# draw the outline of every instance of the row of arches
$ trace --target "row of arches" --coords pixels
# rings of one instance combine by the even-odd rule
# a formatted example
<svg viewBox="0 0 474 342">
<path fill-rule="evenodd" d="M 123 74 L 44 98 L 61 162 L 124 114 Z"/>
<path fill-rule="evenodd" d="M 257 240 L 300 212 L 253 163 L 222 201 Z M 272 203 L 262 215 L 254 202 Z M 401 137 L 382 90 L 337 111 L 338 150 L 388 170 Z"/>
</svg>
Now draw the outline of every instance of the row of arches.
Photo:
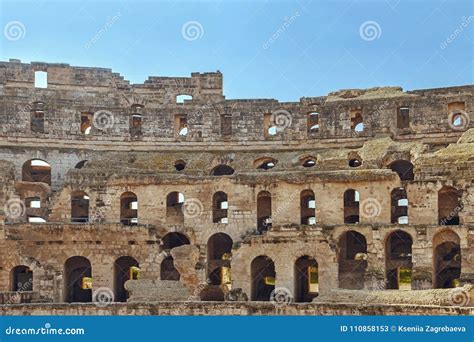
<svg viewBox="0 0 474 342">
<path fill-rule="evenodd" d="M 22 169 L 22 180 L 32 182 L 43 182 L 51 185 L 51 165 L 43 159 L 32 159 L 24 162 Z M 398 174 L 401 180 L 414 180 L 413 165 L 411 162 L 404 160 L 398 160 L 391 163 L 388 167 Z M 268 157 L 262 157 L 254 161 L 254 165 L 257 169 L 266 170 L 272 169 L 278 162 L 276 159 Z M 236 172 L 232 167 L 226 164 L 219 164 L 211 170 L 210 175 L 215 176 L 221 176 L 232 175 Z M 311 167 L 316 165 L 316 158 L 309 156 L 300 159 L 300 164 L 304 167 Z M 357 167 L 363 164 L 359 157 L 354 158 L 349 158 L 349 167 Z M 186 166 L 186 162 L 182 160 L 177 160 L 175 163 L 175 169 L 178 171 L 182 171 Z M 82 160 L 76 164 L 75 168 L 80 169 L 86 164 L 87 160 Z"/>
<path fill-rule="evenodd" d="M 351 230 L 342 234 L 339 239 L 338 264 L 338 288 L 355 289 L 363 289 L 366 281 L 365 272 L 368 265 L 367 256 L 367 241 L 364 234 Z M 387 235 L 385 242 L 385 284 L 383 288 L 390 289 L 411 289 L 413 278 L 413 253 L 412 248 L 413 240 L 410 234 L 401 230 L 396 230 Z M 433 288 L 449 288 L 458 286 L 461 273 L 461 253 L 459 236 L 451 230 L 444 230 L 433 236 L 433 261 L 434 269 Z M 233 241 L 226 233 L 216 233 L 209 238 L 207 245 L 207 283 L 211 286 L 226 286 L 230 289 L 232 281 L 231 270 L 231 262 Z M 91 263 L 85 256 L 74 256 L 67 259 L 64 265 L 64 302 L 92 302 L 92 279 L 93 275 Z M 319 268 L 316 259 L 308 255 L 304 255 L 295 260 L 293 269 L 294 283 L 294 300 L 298 302 L 309 302 L 319 294 Z M 273 260 L 264 254 L 253 259 L 250 265 L 251 285 L 251 301 L 268 301 L 275 287 L 276 272 Z M 115 301 L 122 302 L 127 301 L 128 295 L 123 283 L 130 279 L 138 279 L 136 271 L 139 267 L 139 262 L 131 256 L 122 256 L 115 260 L 113 268 Z M 163 236 L 162 247 L 165 254 L 160 267 L 160 280 L 180 281 L 179 271 L 175 268 L 173 258 L 169 253 L 170 249 L 191 243 L 184 234 L 174 232 Z M 11 270 L 11 291 L 33 291 L 33 271 L 25 265 L 18 265 Z M 203 294 L 204 301 L 207 294 Z"/>
</svg>

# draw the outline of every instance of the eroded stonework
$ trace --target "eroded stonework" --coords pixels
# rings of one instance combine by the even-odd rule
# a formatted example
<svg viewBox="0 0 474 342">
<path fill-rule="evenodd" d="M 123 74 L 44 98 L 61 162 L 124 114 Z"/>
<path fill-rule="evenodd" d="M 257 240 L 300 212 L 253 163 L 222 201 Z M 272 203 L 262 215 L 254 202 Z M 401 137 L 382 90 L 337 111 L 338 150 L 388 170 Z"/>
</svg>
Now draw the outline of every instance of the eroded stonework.
<svg viewBox="0 0 474 342">
<path fill-rule="evenodd" d="M 474 283 L 474 122 L 474 85 L 404 92 L 400 87 L 343 90 L 317 97 L 304 97 L 296 102 L 280 102 L 274 99 L 228 100 L 223 96 L 223 76 L 220 72 L 194 73 L 189 77 L 150 77 L 142 84 L 132 84 L 110 69 L 75 67 L 64 64 L 10 62 L 0 62 L 0 167 L 1 171 L 0 208 L 0 301 L 5 304 L 37 302 L 53 303 L 94 301 L 102 294 L 117 302 L 125 302 L 130 296 L 123 284 L 130 279 L 138 302 L 160 300 L 242 301 L 290 301 L 308 303 L 334 289 L 377 291 L 398 289 L 400 298 L 411 291 L 456 287 Z M 448 290 L 440 303 L 461 306 L 473 305 L 470 291 L 463 292 L 467 299 L 451 298 Z M 47 86 L 34 85 L 37 72 L 47 72 Z M 290 310 L 307 310 L 297 305 Z"/>
</svg>

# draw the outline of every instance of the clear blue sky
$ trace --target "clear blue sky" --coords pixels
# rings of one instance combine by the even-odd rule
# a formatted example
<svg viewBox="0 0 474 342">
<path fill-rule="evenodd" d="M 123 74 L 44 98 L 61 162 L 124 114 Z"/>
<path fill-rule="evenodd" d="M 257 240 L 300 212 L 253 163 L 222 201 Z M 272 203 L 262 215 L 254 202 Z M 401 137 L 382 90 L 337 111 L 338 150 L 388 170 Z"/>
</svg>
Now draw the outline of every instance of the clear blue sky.
<svg viewBox="0 0 474 342">
<path fill-rule="evenodd" d="M 224 92 L 227 98 L 274 98 L 284 101 L 294 101 L 303 96 L 319 96 L 338 89 L 398 85 L 406 89 L 430 88 L 468 84 L 473 84 L 473 46 L 474 14 L 472 1 L 452 0 L 308 1 L 171 1 L 167 2 L 151 1 L 18 1 L 1 1 L 1 61 L 16 57 L 24 62 L 36 61 L 61 62 L 79 66 L 94 66 L 111 68 L 133 83 L 141 83 L 149 76 L 188 76 L 191 72 L 220 70 L 224 75 Z M 190 28 L 183 36 L 183 24 L 197 21 Z"/>
</svg>

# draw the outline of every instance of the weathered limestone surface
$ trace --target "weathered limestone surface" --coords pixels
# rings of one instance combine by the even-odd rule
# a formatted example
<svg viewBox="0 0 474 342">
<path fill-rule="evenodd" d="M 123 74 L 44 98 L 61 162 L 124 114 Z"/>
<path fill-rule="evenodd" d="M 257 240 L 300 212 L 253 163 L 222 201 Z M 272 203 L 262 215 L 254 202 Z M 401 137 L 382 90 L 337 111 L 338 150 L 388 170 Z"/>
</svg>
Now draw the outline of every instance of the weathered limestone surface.
<svg viewBox="0 0 474 342">
<path fill-rule="evenodd" d="M 474 284 L 474 85 L 405 91 L 399 87 L 336 90 L 326 96 L 304 97 L 290 103 L 271 99 L 225 99 L 223 92 L 223 75 L 219 72 L 192 73 L 189 77 L 150 77 L 141 84 L 132 84 L 111 69 L 76 67 L 67 64 L 0 62 L 0 297 L 3 304 L 19 297 L 21 302 L 50 301 L 55 305 L 11 306 L 11 312 L 100 312 L 173 313 L 273 314 L 272 306 L 252 304 L 257 287 L 252 263 L 260 258 L 267 259 L 276 288 L 285 288 L 300 302 L 301 279 L 297 275 L 297 261 L 312 259 L 317 264 L 319 301 L 331 300 L 332 290 L 357 284 L 357 288 L 385 290 L 375 296 L 381 300 L 392 294 L 394 269 L 404 266 L 411 268 L 412 290 Z M 101 309 L 89 304 L 58 305 L 68 299 L 67 260 L 80 258 L 93 279 L 91 292 L 105 287 L 121 300 L 146 301 L 196 299 L 209 289 L 220 294 L 209 299 L 234 301 L 249 299 L 249 303 L 196 304 L 190 308 L 173 303 L 162 309 L 133 303 Z M 363 312 L 451 314 L 453 309 L 373 304 Z M 285 309 L 288 314 L 311 313 L 346 313 L 353 309 L 332 304 L 294 304 Z M 17 268 L 31 270 L 33 283 L 18 297 L 10 294 L 17 282 L 13 274 Z M 121 286 L 130 266 L 140 267 L 141 280 L 130 282 L 129 294 Z M 41 171 L 29 169 L 32 159 L 50 164 L 49 177 L 41 178 Z M 34 87 L 36 71 L 48 72 L 48 88 Z M 85 215 L 78 223 L 72 209 L 79 193 Z M 406 239 L 398 243 L 409 244 L 409 251 L 400 252 L 391 239 L 402 234 Z M 357 236 L 362 249 L 352 253 L 346 236 Z M 404 291 L 393 294 L 411 303 L 426 303 Z M 410 165 L 408 178 L 393 165 L 401 162 Z M 406 200 L 406 214 L 395 216 L 399 200 Z M 133 194 L 139 209 L 133 209 L 123 196 Z M 346 204 L 347 191 L 356 191 L 358 199 Z M 93 118 L 105 113 L 106 125 L 102 128 Z M 233 173 L 217 176 L 215 170 L 226 166 Z M 179 94 L 193 97 L 178 104 L 176 98 Z M 455 222 L 442 221 L 447 214 L 455 216 Z M 394 191 L 403 191 L 405 198 L 394 197 Z M 124 213 L 136 212 L 133 223 Z M 456 116 L 462 117 L 461 126 L 454 125 Z M 45 220 L 41 223 L 27 222 L 33 218 Z M 397 220 L 406 215 L 406 223 Z"/>
</svg>

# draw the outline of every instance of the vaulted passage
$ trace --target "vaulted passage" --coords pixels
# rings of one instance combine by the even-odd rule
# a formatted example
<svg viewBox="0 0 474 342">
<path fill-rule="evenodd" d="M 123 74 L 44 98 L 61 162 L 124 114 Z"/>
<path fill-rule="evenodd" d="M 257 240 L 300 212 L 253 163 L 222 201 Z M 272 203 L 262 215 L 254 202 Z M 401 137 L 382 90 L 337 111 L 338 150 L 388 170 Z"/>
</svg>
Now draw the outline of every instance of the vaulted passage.
<svg viewBox="0 0 474 342">
<path fill-rule="evenodd" d="M 461 192 L 454 188 L 445 186 L 439 190 L 438 195 L 438 220 L 440 225 L 459 225 L 460 222 L 459 217 L 459 213 L 462 209 L 462 205 L 460 202 Z"/>
<path fill-rule="evenodd" d="M 124 225 L 138 225 L 138 202 L 137 195 L 132 192 L 126 192 L 121 195 L 120 202 L 120 222 Z"/>
<path fill-rule="evenodd" d="M 367 267 L 367 242 L 365 237 L 361 234 L 352 230 L 342 234 L 339 240 L 339 268 L 338 272 L 339 276 L 339 287 L 349 289 L 364 289 L 364 283 L 365 271 Z"/>
<path fill-rule="evenodd" d="M 275 278 L 276 276 L 274 263 L 272 259 L 266 256 L 258 256 L 252 261 L 251 266 L 251 300 L 256 301 L 269 301 L 272 292 L 275 288 Z"/>
<path fill-rule="evenodd" d="M 434 261 L 435 268 L 434 281 L 434 288 L 450 288 L 458 286 L 461 273 L 461 259 L 460 238 L 456 233 L 450 230 L 445 230 L 436 234 L 433 239 Z"/>
<path fill-rule="evenodd" d="M 160 271 L 160 279 L 165 280 L 180 281 L 180 276 L 179 271 L 175 268 L 174 263 L 173 257 L 169 253 L 172 248 L 178 247 L 183 245 L 190 244 L 189 240 L 184 234 L 173 232 L 165 235 L 162 240 L 162 252 L 167 255 L 163 260 L 161 264 Z"/>
<path fill-rule="evenodd" d="M 227 165 L 222 165 L 224 164 L 220 165 L 219 165 L 213 168 L 211 172 L 211 175 L 216 176 L 221 176 L 230 175 L 234 174 L 234 169 L 231 167 Z"/>
<path fill-rule="evenodd" d="M 391 233 L 387 238 L 385 246 L 386 256 L 386 280 L 387 278 L 386 287 L 389 289 L 394 289 L 411 290 L 412 278 L 412 246 L 413 242 L 411 237 L 408 233 L 398 230 Z"/>
<path fill-rule="evenodd" d="M 38 159 L 33 159 L 24 163 L 22 169 L 22 180 L 28 182 L 42 182 L 51 185 L 51 166 L 45 161 Z"/>
<path fill-rule="evenodd" d="M 92 302 L 92 269 L 90 261 L 86 258 L 81 256 L 75 256 L 70 258 L 65 262 L 64 271 L 64 298 L 65 302 Z"/>
<path fill-rule="evenodd" d="M 11 291 L 25 292 L 26 291 L 33 291 L 33 271 L 29 267 L 22 265 L 14 267 L 11 271 L 10 276 L 11 277 L 10 282 L 10 287 Z"/>
<path fill-rule="evenodd" d="M 136 279 L 139 277 L 139 264 L 137 260 L 131 257 L 127 256 L 122 256 L 115 261 L 114 266 L 114 298 L 116 302 L 126 302 L 128 298 L 128 292 L 125 288 L 124 285 L 127 280 Z"/>
<path fill-rule="evenodd" d="M 226 233 L 216 233 L 209 238 L 207 245 L 207 277 L 209 285 L 206 290 L 201 293 L 201 299 L 204 300 L 220 301 L 224 300 L 223 285 L 229 290 L 231 289 L 231 262 L 233 241 Z"/>
<path fill-rule="evenodd" d="M 85 192 L 81 191 L 74 191 L 71 195 L 71 222 L 76 223 L 85 223 L 89 222 L 89 196 Z"/>
<path fill-rule="evenodd" d="M 257 232 L 261 233 L 271 228 L 272 220 L 271 218 L 272 214 L 272 201 L 271 194 L 266 191 L 261 191 L 257 196 Z"/>
<path fill-rule="evenodd" d="M 294 268 L 295 289 L 294 293 L 294 297 L 296 302 L 311 302 L 312 299 L 318 295 L 319 289 L 318 265 L 315 259 L 311 257 L 307 256 L 302 256 L 296 260 Z"/>
<path fill-rule="evenodd" d="M 184 222 L 184 216 L 183 207 L 185 199 L 183 194 L 175 191 L 168 194 L 166 201 L 166 212 L 167 222 L 173 224 L 179 224 Z"/>
<path fill-rule="evenodd" d="M 358 191 L 351 189 L 345 191 L 343 199 L 344 211 L 344 223 L 348 224 L 352 224 L 359 223 L 359 202 L 360 200 Z"/>
</svg>

